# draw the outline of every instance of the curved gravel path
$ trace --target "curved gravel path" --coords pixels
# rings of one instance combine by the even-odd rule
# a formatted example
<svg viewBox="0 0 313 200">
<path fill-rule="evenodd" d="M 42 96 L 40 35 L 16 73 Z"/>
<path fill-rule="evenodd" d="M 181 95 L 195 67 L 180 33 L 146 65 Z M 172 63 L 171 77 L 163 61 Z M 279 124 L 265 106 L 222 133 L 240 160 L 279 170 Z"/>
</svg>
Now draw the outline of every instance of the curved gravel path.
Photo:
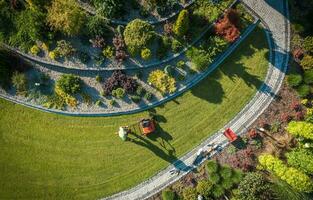
<svg viewBox="0 0 313 200">
<path fill-rule="evenodd" d="M 178 10 L 170 14 L 166 17 L 160 18 L 162 19 L 149 20 L 145 20 L 152 25 L 154 25 L 166 22 L 168 20 L 169 20 L 175 16 L 182 10 L 187 8 L 193 4 L 194 2 L 195 4 L 195 0 L 192 0 L 186 4 L 185 5 L 181 4 L 181 9 Z M 92 15 L 96 15 L 96 11 L 95 8 L 94 8 L 87 3 L 81 2 L 83 1 L 78 0 L 78 2 L 82 9 L 86 11 L 87 12 Z M 112 24 L 119 25 L 126 25 L 130 22 L 129 21 L 125 21 L 114 19 L 106 19 L 109 20 Z"/>
<path fill-rule="evenodd" d="M 227 139 L 223 136 L 222 131 L 228 126 L 238 134 L 243 134 L 248 126 L 252 124 L 259 116 L 270 104 L 273 100 L 278 92 L 283 82 L 289 59 L 290 42 L 290 33 L 289 14 L 287 0 L 242 0 L 251 10 L 261 18 L 266 29 L 267 38 L 270 45 L 270 60 L 268 73 L 264 83 L 255 96 L 247 106 L 231 121 L 223 128 L 214 135 L 203 142 L 197 147 L 185 155 L 173 164 L 166 168 L 150 179 L 126 191 L 121 192 L 103 199 L 125 199 L 129 200 L 140 199 L 145 199 L 157 193 L 169 185 L 178 180 L 189 172 L 195 167 L 191 164 L 196 156 L 196 152 L 201 148 L 206 149 L 208 144 L 217 143 L 223 148 L 228 144 Z M 178 169 L 182 172 L 178 175 L 171 175 L 169 171 Z"/>
</svg>

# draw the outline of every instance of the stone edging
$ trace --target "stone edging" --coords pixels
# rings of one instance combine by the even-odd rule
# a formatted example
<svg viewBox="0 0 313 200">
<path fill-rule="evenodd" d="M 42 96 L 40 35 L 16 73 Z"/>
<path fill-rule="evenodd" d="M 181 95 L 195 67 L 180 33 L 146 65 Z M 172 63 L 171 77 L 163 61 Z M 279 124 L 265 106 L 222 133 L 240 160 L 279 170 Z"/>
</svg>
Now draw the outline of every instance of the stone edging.
<svg viewBox="0 0 313 200">
<path fill-rule="evenodd" d="M 128 114 L 132 114 L 144 111 L 151 108 L 158 106 L 175 98 L 182 94 L 197 84 L 215 70 L 245 39 L 258 25 L 260 22 L 260 20 L 256 20 L 254 24 L 249 26 L 245 32 L 241 35 L 239 39 L 235 42 L 223 53 L 216 58 L 214 62 L 210 65 L 206 71 L 201 73 L 187 84 L 179 89 L 173 94 L 169 95 L 165 97 L 160 100 L 150 103 L 143 107 L 136 108 L 132 110 L 118 112 L 104 113 L 99 113 L 77 112 L 73 112 L 50 109 L 44 107 L 40 105 L 36 105 L 26 102 L 19 100 L 11 96 L 3 94 L 0 94 L 0 97 L 12 102 L 28 107 L 39 110 L 47 112 L 65 115 L 72 116 L 86 116 L 90 117 L 101 116 L 114 116 Z"/>
</svg>

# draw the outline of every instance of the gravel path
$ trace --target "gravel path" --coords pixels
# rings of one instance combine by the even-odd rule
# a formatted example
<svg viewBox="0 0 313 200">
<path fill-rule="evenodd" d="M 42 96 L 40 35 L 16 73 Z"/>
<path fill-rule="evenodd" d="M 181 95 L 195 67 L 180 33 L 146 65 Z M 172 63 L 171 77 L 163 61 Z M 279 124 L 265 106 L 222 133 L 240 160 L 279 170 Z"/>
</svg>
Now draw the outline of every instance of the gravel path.
<svg viewBox="0 0 313 200">
<path fill-rule="evenodd" d="M 287 0 L 278 1 L 276 0 L 241 0 L 261 18 L 266 29 L 267 38 L 270 45 L 270 60 L 268 73 L 264 83 L 255 96 L 247 106 L 231 121 L 222 129 L 214 135 L 203 142 L 197 147 L 188 153 L 179 160 L 165 169 L 161 171 L 156 175 L 150 179 L 138 185 L 133 188 L 103 199 L 125 199 L 129 200 L 140 199 L 145 199 L 157 193 L 169 185 L 178 180 L 195 167 L 191 164 L 195 158 L 197 151 L 201 148 L 208 149 L 207 145 L 212 143 L 219 144 L 223 149 L 228 143 L 226 139 L 221 133 L 226 127 L 230 127 L 234 131 L 239 134 L 243 134 L 248 126 L 252 124 L 258 117 L 269 105 L 275 97 L 279 90 L 283 81 L 287 67 L 289 58 L 290 40 L 290 29 L 288 8 L 287 4 Z M 169 171 L 174 169 L 178 169 L 182 172 L 178 175 L 171 175 Z"/>
<path fill-rule="evenodd" d="M 196 0 L 192 0 L 184 4 L 180 4 L 181 8 L 182 9 L 177 10 L 174 12 L 173 12 L 167 16 L 159 19 L 143 19 L 152 25 L 160 24 L 165 22 L 169 20 L 175 16 L 179 14 L 180 11 L 187 8 L 192 5 L 195 1 Z M 78 0 L 78 2 L 82 9 L 92 15 L 96 15 L 96 11 L 94 7 L 91 6 L 87 3 L 81 2 L 83 1 Z M 119 25 L 126 25 L 130 22 L 128 21 L 126 21 L 114 19 L 108 19 L 112 24 Z"/>
</svg>

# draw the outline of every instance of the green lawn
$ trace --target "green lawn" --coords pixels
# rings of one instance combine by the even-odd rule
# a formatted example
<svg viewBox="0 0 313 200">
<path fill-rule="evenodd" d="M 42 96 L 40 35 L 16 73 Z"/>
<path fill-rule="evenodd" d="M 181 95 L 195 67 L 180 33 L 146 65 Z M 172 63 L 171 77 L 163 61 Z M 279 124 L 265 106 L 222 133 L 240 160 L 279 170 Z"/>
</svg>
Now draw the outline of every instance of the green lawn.
<svg viewBox="0 0 313 200">
<path fill-rule="evenodd" d="M 120 125 L 127 125 L 149 114 L 146 112 L 138 114 L 115 117 L 81 118 L 44 113 L 0 100 L 0 199 L 15 199 L 19 198 L 36 199 L 94 199 L 106 196 L 134 186 L 168 165 L 170 161 L 186 153 L 233 118 L 253 96 L 265 77 L 268 65 L 268 48 L 264 32 L 257 29 L 220 68 L 197 86 L 175 100 L 155 109 L 159 123 L 158 132 L 151 138 L 143 138 L 139 137 L 132 142 L 123 142 L 114 134 Z"/>
</svg>

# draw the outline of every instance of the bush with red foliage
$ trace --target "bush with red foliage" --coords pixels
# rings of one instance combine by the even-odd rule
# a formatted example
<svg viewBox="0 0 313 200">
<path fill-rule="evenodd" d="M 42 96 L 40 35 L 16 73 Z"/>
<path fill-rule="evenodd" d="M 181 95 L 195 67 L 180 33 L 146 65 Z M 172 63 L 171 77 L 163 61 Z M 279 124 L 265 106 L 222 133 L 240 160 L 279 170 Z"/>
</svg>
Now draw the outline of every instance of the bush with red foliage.
<svg viewBox="0 0 313 200">
<path fill-rule="evenodd" d="M 90 39 L 90 43 L 91 43 L 93 48 L 103 48 L 105 45 L 105 41 L 103 37 L 97 36 L 93 39 Z"/>
<path fill-rule="evenodd" d="M 169 22 L 166 22 L 163 27 L 165 35 L 169 36 L 173 35 L 173 24 Z"/>
<path fill-rule="evenodd" d="M 116 52 L 115 53 L 115 59 L 119 64 L 123 62 L 127 57 L 127 55 L 125 49 L 125 43 L 123 37 L 121 35 L 117 34 L 113 39 L 113 44 L 115 48 Z"/>
<path fill-rule="evenodd" d="M 255 129 L 251 129 L 248 133 L 248 137 L 251 139 L 255 139 L 258 135 L 257 131 Z"/>
<path fill-rule="evenodd" d="M 289 122 L 294 118 L 288 113 L 283 113 L 281 116 L 281 121 L 285 123 L 288 122 Z"/>
<path fill-rule="evenodd" d="M 237 11 L 233 9 L 229 9 L 225 14 L 223 18 L 217 21 L 217 22 L 215 25 L 215 33 L 220 36 L 224 37 L 227 41 L 232 42 L 233 42 L 240 36 L 240 32 L 238 28 L 239 26 L 239 16 Z"/>
<path fill-rule="evenodd" d="M 291 109 L 297 112 L 301 111 L 302 109 L 302 107 L 300 103 L 295 101 L 296 102 L 292 102 L 291 107 Z"/>
<path fill-rule="evenodd" d="M 302 59 L 304 55 L 304 51 L 300 48 L 295 48 L 297 49 L 293 50 L 292 54 L 295 60 L 301 60 Z"/>
<path fill-rule="evenodd" d="M 304 120 L 305 116 L 305 113 L 302 111 L 300 111 L 296 113 L 295 116 L 295 120 L 300 121 Z"/>
<path fill-rule="evenodd" d="M 136 80 L 126 75 L 126 74 L 119 70 L 120 71 L 114 71 L 111 76 L 111 77 L 107 79 L 104 83 L 103 88 L 103 92 L 107 95 L 113 94 L 112 93 L 112 91 L 118 88 L 123 88 L 126 92 L 130 93 L 134 93 L 136 90 L 138 86 L 138 84 Z"/>
<path fill-rule="evenodd" d="M 252 170 L 255 163 L 254 162 L 254 157 L 253 150 L 250 148 L 249 148 L 239 151 L 228 159 L 228 162 L 227 162 L 231 167 L 240 169 L 245 172 L 250 171 Z"/>
</svg>

